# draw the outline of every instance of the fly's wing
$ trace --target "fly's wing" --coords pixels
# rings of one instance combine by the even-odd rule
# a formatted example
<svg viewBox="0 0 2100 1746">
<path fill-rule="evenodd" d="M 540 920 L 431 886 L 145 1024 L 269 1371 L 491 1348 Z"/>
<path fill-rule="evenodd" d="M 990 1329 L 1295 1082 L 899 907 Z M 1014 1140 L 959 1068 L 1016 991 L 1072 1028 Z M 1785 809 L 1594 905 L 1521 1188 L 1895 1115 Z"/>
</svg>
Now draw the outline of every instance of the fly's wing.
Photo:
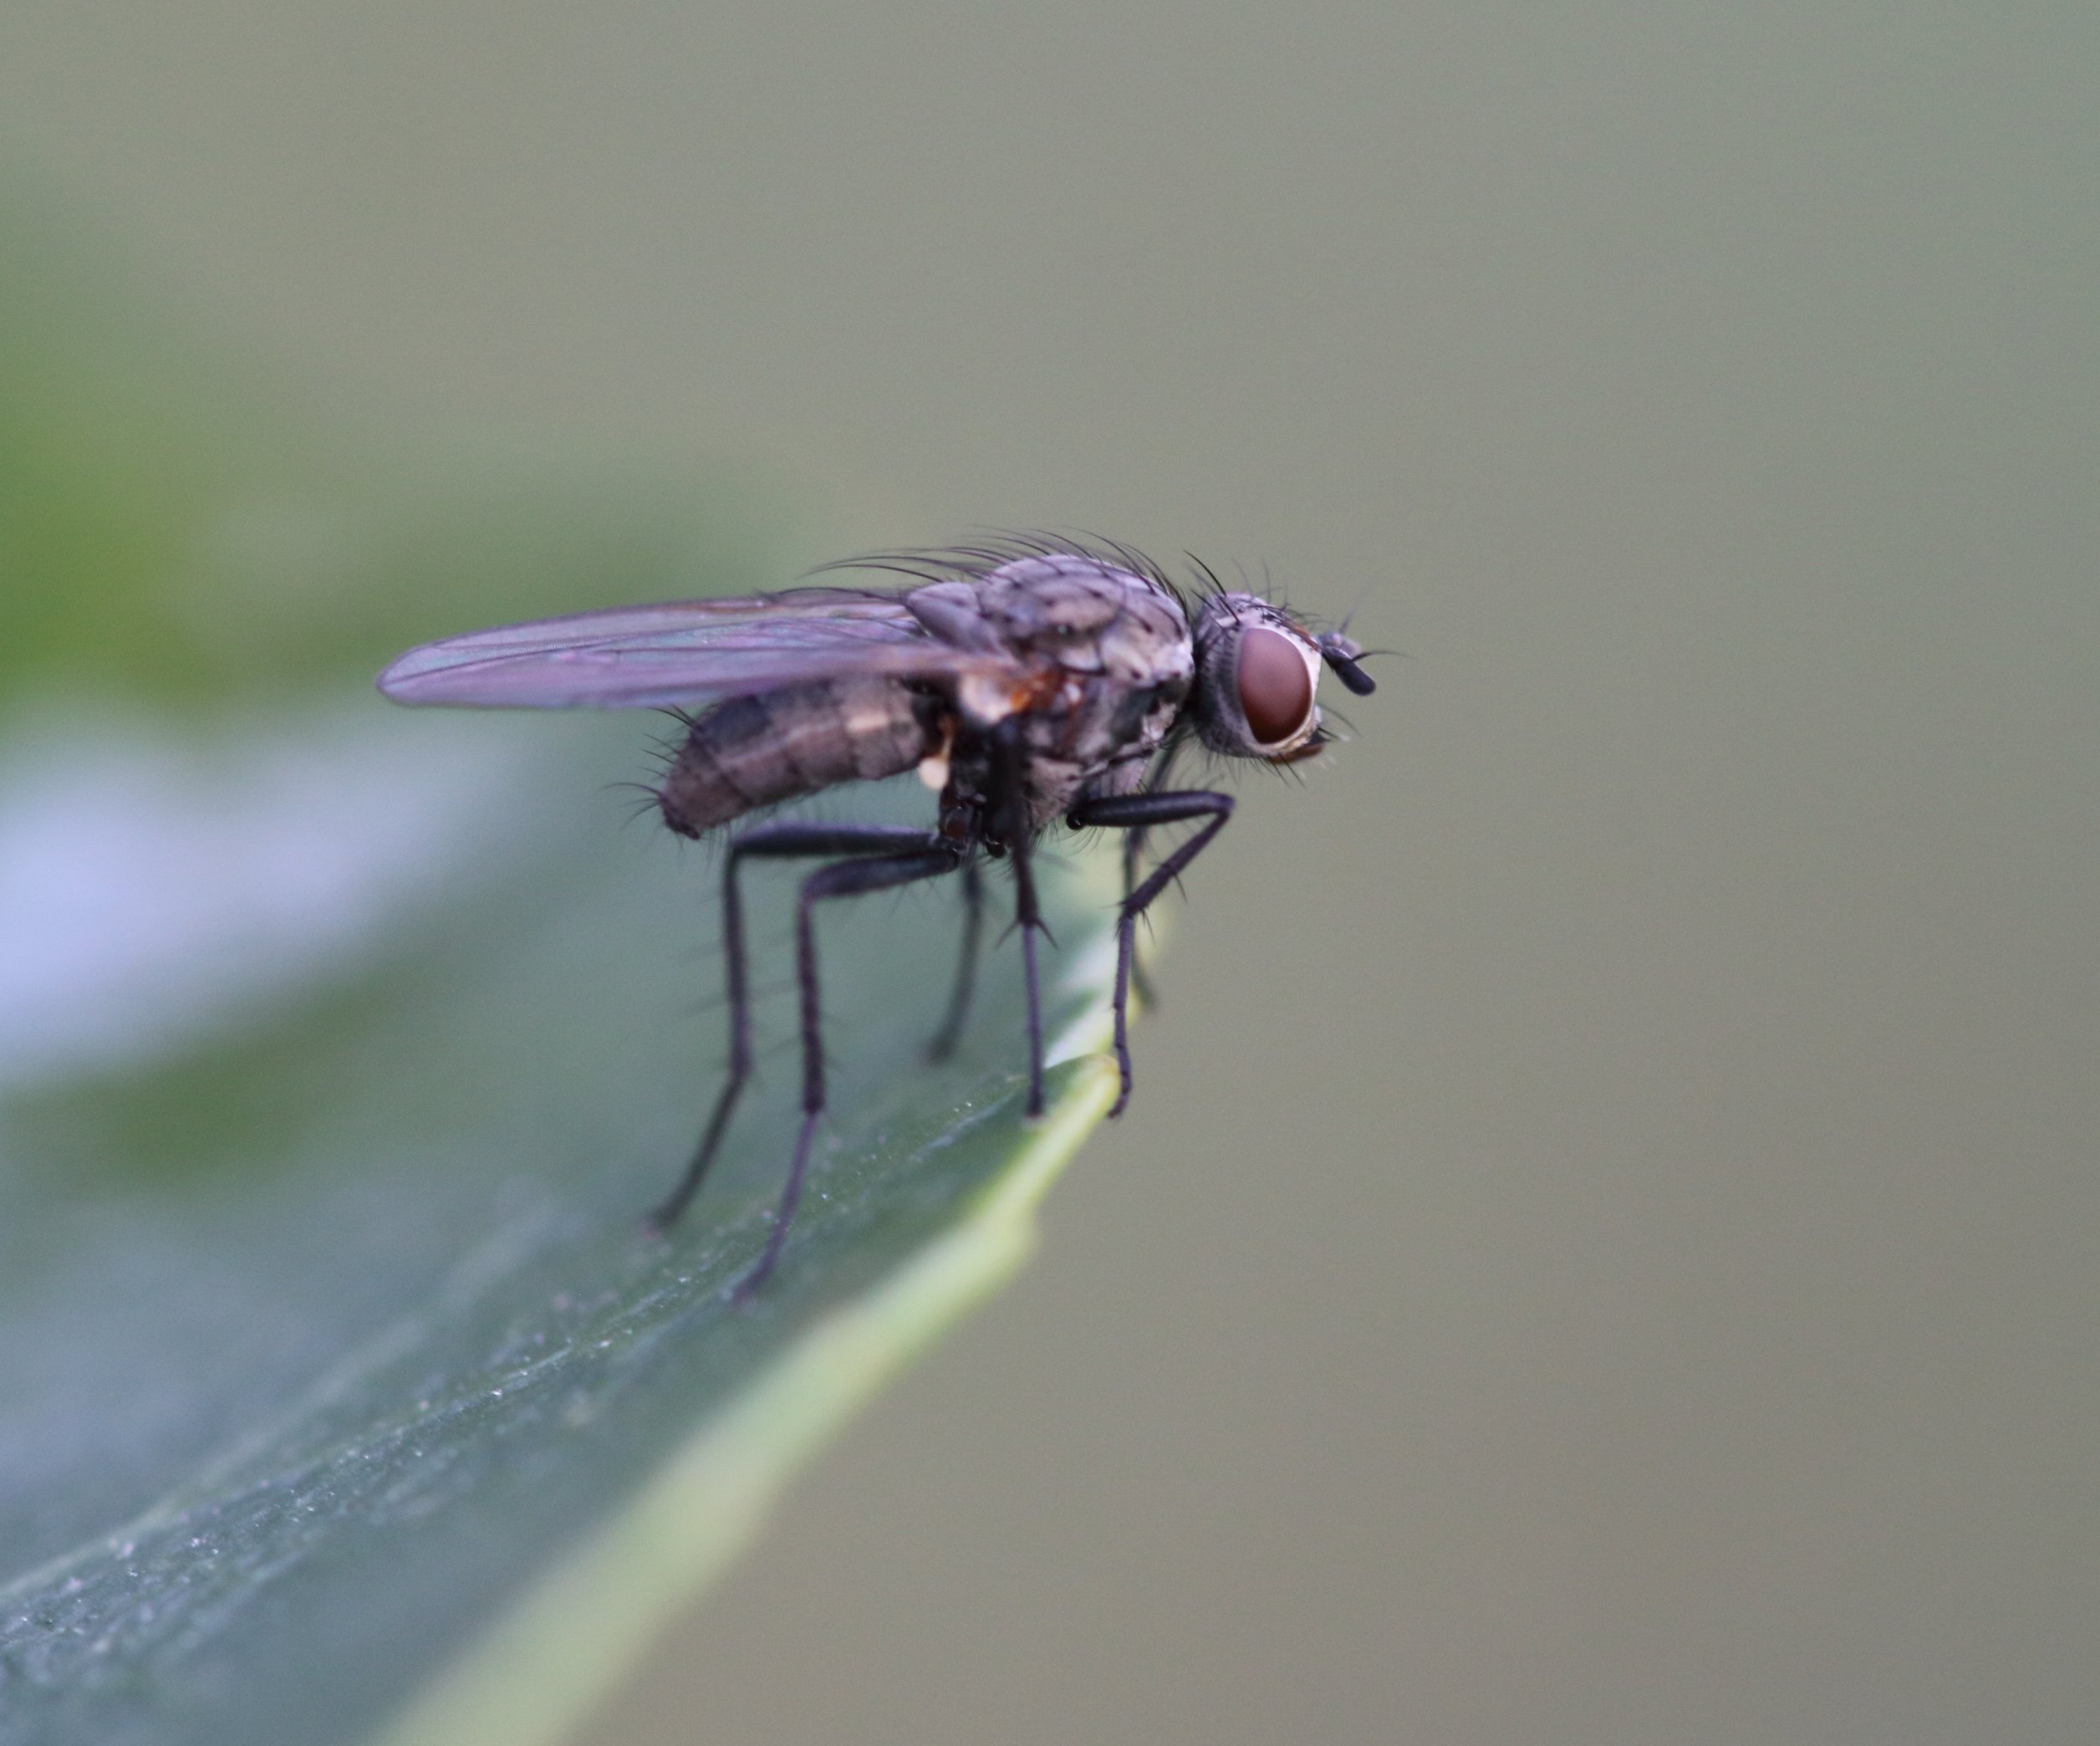
<svg viewBox="0 0 2100 1746">
<path fill-rule="evenodd" d="M 990 651 L 962 650 L 934 639 L 896 596 L 841 589 L 813 588 L 769 595 L 618 608 L 486 630 L 426 644 L 402 655 L 378 677 L 378 687 L 390 698 L 408 704 L 542 707 L 662 707 L 691 705 L 832 677 L 872 674 L 927 679 L 997 671 L 1006 661 Z"/>
</svg>

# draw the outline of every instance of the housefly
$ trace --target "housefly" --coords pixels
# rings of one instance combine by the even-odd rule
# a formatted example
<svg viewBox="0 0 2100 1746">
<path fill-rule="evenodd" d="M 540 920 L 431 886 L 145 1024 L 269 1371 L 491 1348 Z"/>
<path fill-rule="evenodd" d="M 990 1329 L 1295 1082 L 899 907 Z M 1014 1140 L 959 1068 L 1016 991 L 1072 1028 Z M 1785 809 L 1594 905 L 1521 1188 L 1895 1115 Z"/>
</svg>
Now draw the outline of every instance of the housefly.
<svg viewBox="0 0 2100 1746">
<path fill-rule="evenodd" d="M 800 884 L 795 933 L 802 1053 L 802 1121 L 765 1248 L 736 1292 L 747 1297 L 773 1270 L 793 1218 L 826 1097 L 813 911 L 824 901 L 959 873 L 966 912 L 956 983 L 932 1052 L 952 1049 L 971 1002 L 981 931 L 984 859 L 1011 868 L 1025 972 L 1031 1116 L 1043 1109 L 1043 1043 L 1037 952 L 1042 926 L 1032 857 L 1052 824 L 1126 832 L 1113 1008 L 1119 1114 L 1131 1090 L 1128 1015 L 1138 920 L 1221 831 L 1234 810 L 1229 794 L 1168 784 L 1177 754 L 1190 748 L 1281 766 L 1314 756 L 1329 739 L 1315 695 L 1323 665 L 1353 695 L 1372 692 L 1360 646 L 1339 630 L 1316 630 L 1266 598 L 1226 588 L 1205 566 L 1185 590 L 1144 556 L 1111 543 L 1026 536 L 826 567 L 887 572 L 906 586 L 808 586 L 770 595 L 619 608 L 472 632 L 410 650 L 379 676 L 380 690 L 402 704 L 544 707 L 650 707 L 672 712 L 686 729 L 656 799 L 671 830 L 697 838 L 762 808 L 843 784 L 917 771 L 940 798 L 932 829 L 768 821 L 731 835 L 723 859 L 722 921 L 730 1039 L 727 1073 L 691 1163 L 651 1222 L 669 1228 L 700 1190 L 753 1064 L 741 872 L 748 858 L 818 860 Z M 1199 825 L 1147 870 L 1145 834 L 1183 821 Z"/>
</svg>

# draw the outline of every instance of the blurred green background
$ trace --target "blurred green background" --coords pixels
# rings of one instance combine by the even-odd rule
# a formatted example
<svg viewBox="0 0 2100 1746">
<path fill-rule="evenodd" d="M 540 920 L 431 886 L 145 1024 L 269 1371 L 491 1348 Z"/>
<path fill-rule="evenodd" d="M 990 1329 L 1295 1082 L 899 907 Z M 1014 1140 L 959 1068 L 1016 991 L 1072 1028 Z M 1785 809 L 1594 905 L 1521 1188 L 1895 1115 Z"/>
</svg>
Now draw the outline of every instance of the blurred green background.
<svg viewBox="0 0 2100 1746">
<path fill-rule="evenodd" d="M 2100 13 L 2076 5 L 886 5 L 428 1 L 410 8 L 130 1 L 10 8 L 0 28 L 4 144 L 209 331 L 405 453 L 442 433 L 743 464 L 825 509 L 771 536 L 782 574 L 848 549 L 939 540 L 976 524 L 1075 524 L 1254 569 L 1396 649 L 1346 746 L 1297 786 L 1262 779 L 1196 876 L 1139 1054 L 1139 1096 L 1056 1195 L 1035 1269 L 852 1433 L 744 1570 L 669 1639 L 594 1740 L 2076 1740 L 2098 1725 L 2095 1195 L 2100 439 Z"/>
</svg>

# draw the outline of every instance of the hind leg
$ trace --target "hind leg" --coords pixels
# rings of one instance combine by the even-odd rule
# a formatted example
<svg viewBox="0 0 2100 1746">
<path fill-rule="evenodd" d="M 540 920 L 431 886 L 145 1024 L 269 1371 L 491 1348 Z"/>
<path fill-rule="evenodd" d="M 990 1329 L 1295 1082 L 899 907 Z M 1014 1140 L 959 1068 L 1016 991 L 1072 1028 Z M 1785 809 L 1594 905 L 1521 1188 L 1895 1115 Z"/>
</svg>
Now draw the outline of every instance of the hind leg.
<svg viewBox="0 0 2100 1746">
<path fill-rule="evenodd" d="M 943 843 L 939 847 L 832 862 L 812 873 L 801 884 L 797 915 L 797 969 L 803 1059 L 803 1115 L 788 1176 L 764 1249 L 758 1261 L 733 1289 L 734 1300 L 744 1302 L 762 1284 L 777 1264 L 798 1205 L 816 1130 L 827 1103 L 821 1027 L 821 1008 L 814 928 L 815 905 L 834 898 L 889 889 L 955 871 L 961 856 L 953 845 Z"/>
<path fill-rule="evenodd" d="M 800 858 L 835 855 L 893 855 L 930 851 L 943 840 L 929 831 L 885 826 L 823 826 L 786 822 L 753 828 L 730 843 L 724 861 L 721 915 L 730 1042 L 726 1075 L 700 1143 L 675 1190 L 650 1214 L 649 1224 L 659 1233 L 666 1230 L 681 1217 L 704 1182 L 753 1064 L 748 978 L 739 874 L 745 858 Z"/>
</svg>

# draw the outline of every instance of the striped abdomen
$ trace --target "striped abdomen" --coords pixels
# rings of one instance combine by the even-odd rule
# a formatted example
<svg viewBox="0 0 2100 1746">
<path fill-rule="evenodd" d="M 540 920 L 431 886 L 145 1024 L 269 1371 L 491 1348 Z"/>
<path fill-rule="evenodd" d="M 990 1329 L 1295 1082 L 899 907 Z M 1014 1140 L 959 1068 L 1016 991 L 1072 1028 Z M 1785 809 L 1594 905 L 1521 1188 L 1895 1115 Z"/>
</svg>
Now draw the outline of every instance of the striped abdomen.
<svg viewBox="0 0 2100 1746">
<path fill-rule="evenodd" d="M 930 712 L 930 702 L 894 679 L 868 677 L 818 682 L 721 702 L 694 719 L 686 743 L 674 761 L 660 796 L 664 819 L 673 830 L 693 837 L 760 806 L 800 797 L 844 781 L 885 778 L 910 769 L 930 750 L 932 736 L 920 712 Z"/>
</svg>

